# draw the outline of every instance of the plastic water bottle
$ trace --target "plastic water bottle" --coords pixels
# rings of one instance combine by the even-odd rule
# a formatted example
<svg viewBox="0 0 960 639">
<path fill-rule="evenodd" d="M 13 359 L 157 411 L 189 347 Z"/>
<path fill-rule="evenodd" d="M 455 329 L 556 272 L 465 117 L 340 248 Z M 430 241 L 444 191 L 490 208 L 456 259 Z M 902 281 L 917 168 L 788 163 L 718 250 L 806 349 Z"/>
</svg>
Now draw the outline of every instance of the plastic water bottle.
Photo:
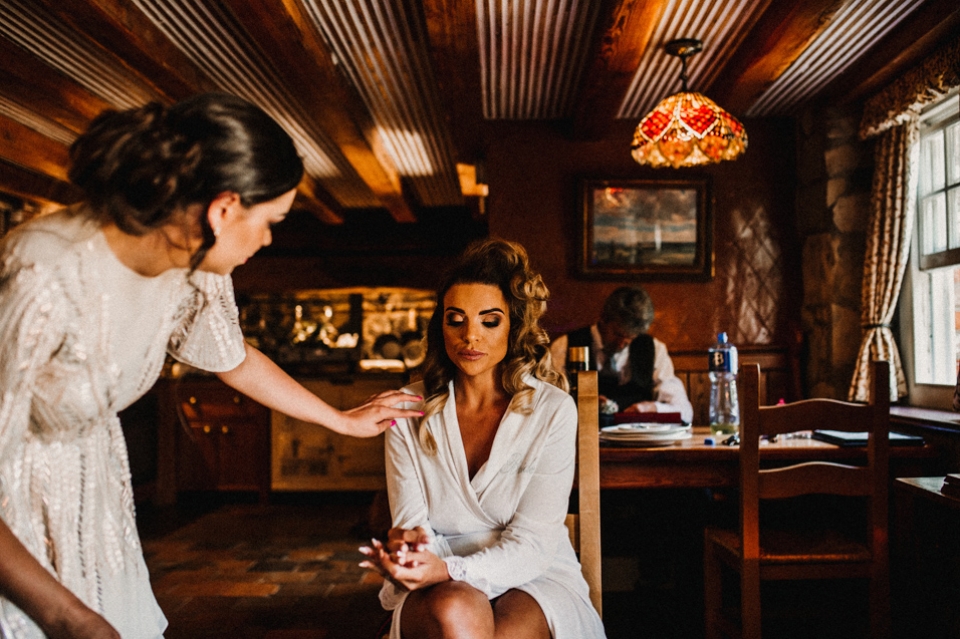
<svg viewBox="0 0 960 639">
<path fill-rule="evenodd" d="M 709 412 L 710 427 L 714 435 L 730 435 L 738 433 L 740 417 L 736 380 L 738 369 L 738 359 L 736 347 L 729 343 L 726 332 L 718 333 L 717 343 L 709 349 L 709 378 L 711 382 Z"/>
</svg>

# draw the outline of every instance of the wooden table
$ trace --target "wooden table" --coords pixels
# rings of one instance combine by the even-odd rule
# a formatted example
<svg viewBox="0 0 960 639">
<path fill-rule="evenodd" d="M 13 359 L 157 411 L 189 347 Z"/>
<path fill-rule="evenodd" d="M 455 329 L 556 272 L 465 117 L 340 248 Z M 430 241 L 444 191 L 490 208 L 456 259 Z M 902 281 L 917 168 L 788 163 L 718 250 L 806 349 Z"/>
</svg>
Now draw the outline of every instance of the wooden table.
<svg viewBox="0 0 960 639">
<path fill-rule="evenodd" d="M 708 427 L 694 427 L 692 438 L 669 446 L 657 447 L 629 447 L 603 443 L 600 448 L 600 477 L 602 489 L 666 488 L 705 488 L 733 486 L 737 484 L 739 447 L 719 444 L 707 446 L 703 441 L 711 435 Z M 864 449 L 855 447 L 841 447 L 810 438 L 781 438 L 777 443 L 761 442 L 761 458 L 772 465 L 798 462 L 815 457 L 837 461 L 854 460 L 864 457 Z M 891 476 L 922 475 L 925 464 L 937 459 L 937 451 L 928 445 L 922 446 L 890 446 Z"/>
<path fill-rule="evenodd" d="M 956 603 L 960 597 L 960 500 L 943 494 L 940 489 L 944 479 L 942 475 L 897 478 L 894 482 L 894 525 L 892 529 L 891 563 L 895 628 L 895 636 L 914 636 L 932 639 L 956 639 L 956 629 L 960 627 L 960 615 Z"/>
</svg>

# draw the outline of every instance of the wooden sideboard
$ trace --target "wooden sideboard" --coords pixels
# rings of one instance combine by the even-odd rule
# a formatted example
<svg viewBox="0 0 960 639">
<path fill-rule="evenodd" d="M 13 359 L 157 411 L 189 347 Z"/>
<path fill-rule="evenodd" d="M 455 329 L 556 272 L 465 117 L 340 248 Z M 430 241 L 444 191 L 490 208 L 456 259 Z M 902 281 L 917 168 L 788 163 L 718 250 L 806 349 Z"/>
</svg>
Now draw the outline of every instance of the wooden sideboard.
<svg viewBox="0 0 960 639">
<path fill-rule="evenodd" d="M 358 438 L 343 436 L 321 427 L 292 418 L 278 411 L 273 411 L 271 422 L 271 489 L 275 491 L 329 491 L 380 490 L 385 488 L 384 437 Z M 402 388 L 405 382 L 403 374 L 375 374 L 368 376 L 360 375 L 339 379 L 300 379 L 302 384 L 332 406 L 341 409 L 357 406 L 375 393 Z"/>
<path fill-rule="evenodd" d="M 177 440 L 178 468 L 177 485 L 179 490 L 258 491 L 265 500 L 268 491 L 266 453 L 269 444 L 268 433 L 270 412 L 267 408 L 229 387 L 214 377 L 200 380 L 192 380 L 180 387 L 177 399 L 181 422 Z"/>
<path fill-rule="evenodd" d="M 265 501 L 271 491 L 378 490 L 385 487 L 383 436 L 361 439 L 342 436 L 314 424 L 309 424 L 269 409 L 232 389 L 213 376 L 197 375 L 173 379 L 160 379 L 149 394 L 157 413 L 157 452 L 156 477 L 148 492 L 156 504 L 173 504 L 181 491 L 253 491 Z M 406 377 L 401 374 L 371 374 L 327 379 L 299 379 L 302 384 L 334 407 L 341 409 L 354 407 L 378 392 L 403 387 Z"/>
</svg>

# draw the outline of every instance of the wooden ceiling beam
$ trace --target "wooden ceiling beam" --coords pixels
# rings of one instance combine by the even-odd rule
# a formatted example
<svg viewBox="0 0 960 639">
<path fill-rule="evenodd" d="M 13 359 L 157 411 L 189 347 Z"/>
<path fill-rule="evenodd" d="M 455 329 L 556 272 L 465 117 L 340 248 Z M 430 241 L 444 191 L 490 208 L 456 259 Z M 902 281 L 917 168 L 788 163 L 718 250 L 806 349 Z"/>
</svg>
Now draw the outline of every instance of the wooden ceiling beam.
<svg viewBox="0 0 960 639">
<path fill-rule="evenodd" d="M 894 30 L 869 50 L 854 64 L 825 87 L 822 94 L 825 101 L 840 104 L 848 103 L 871 96 L 881 90 L 901 74 L 919 63 L 950 37 L 960 33 L 960 4 L 955 0 L 929 0 L 908 17 Z"/>
<path fill-rule="evenodd" d="M 0 36 L 0 93 L 19 105 L 77 134 L 85 130 L 91 119 L 105 109 L 110 108 L 110 104 L 92 93 L 71 78 L 54 69 L 32 54 Z"/>
<path fill-rule="evenodd" d="M 771 3 L 710 87 L 704 88 L 704 92 L 725 108 L 735 114 L 745 112 L 774 81 L 778 79 L 828 25 L 839 8 L 844 4 L 844 0 L 778 0 Z"/>
<path fill-rule="evenodd" d="M 305 175 L 298 188 L 294 203 L 293 208 L 301 208 L 308 211 L 324 223 L 332 225 L 343 224 L 344 218 L 333 208 L 332 203 L 328 204 L 324 192 L 319 186 L 314 178 Z"/>
<path fill-rule="evenodd" d="M 456 151 L 458 163 L 475 164 L 484 158 L 482 92 L 475 0 L 423 0 L 422 6 L 429 42 L 428 50 L 439 93 Z"/>
<path fill-rule="evenodd" d="M 129 0 L 42 0 L 45 7 L 63 21 L 87 36 L 89 40 L 136 74 L 146 86 L 152 87 L 158 94 L 173 102 L 198 92 L 213 90 L 215 85 L 158 27 Z"/>
<path fill-rule="evenodd" d="M 256 40 L 315 125 L 326 133 L 339 148 L 348 162 L 398 223 L 416 222 L 416 217 L 403 192 L 400 175 L 386 151 L 386 147 L 363 102 L 342 77 L 326 47 L 296 0 L 226 0 L 225 4 Z"/>
<path fill-rule="evenodd" d="M 604 0 L 597 23 L 600 28 L 592 46 L 593 53 L 590 64 L 584 74 L 574 111 L 572 133 L 575 139 L 599 139 L 603 137 L 614 120 L 636 73 L 644 52 L 650 44 L 651 37 L 668 4 L 667 0 Z"/>
<path fill-rule="evenodd" d="M 5 116 L 0 115 L 0 157 L 14 164 L 62 181 L 68 181 L 67 170 L 69 163 L 69 152 L 67 147 Z"/>
<path fill-rule="evenodd" d="M 199 92 L 218 89 L 212 80 L 169 40 L 163 32 L 132 3 L 121 0 L 42 0 L 46 8 L 74 29 L 96 47 L 122 65 L 166 102 L 170 103 Z M 81 133 L 96 115 L 111 105 L 28 52 L 0 37 L 0 90 L 15 102 L 62 126 L 75 133 Z M 339 218 L 315 195 L 304 193 L 298 199 L 299 204 L 336 223 Z M 4 156 L 18 164 L 35 162 L 36 158 L 25 158 Z M 61 172 L 64 176 L 68 165 L 65 156 Z M 44 173 L 51 174 L 50 166 L 45 168 Z M 54 143 L 40 136 L 48 145 Z"/>
<path fill-rule="evenodd" d="M 39 205 L 44 208 L 50 208 L 72 204 L 82 199 L 82 194 L 79 188 L 69 183 L 47 175 L 28 170 L 22 167 L 4 160 L 0 159 L 0 191 Z"/>
</svg>

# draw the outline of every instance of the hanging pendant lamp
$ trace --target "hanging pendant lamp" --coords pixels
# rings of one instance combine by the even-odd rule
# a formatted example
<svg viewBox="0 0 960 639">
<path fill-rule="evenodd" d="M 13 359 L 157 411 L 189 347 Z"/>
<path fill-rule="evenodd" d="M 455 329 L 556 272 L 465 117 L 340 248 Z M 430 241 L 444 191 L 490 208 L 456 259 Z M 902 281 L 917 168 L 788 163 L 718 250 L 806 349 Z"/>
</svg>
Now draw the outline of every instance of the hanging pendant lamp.
<svg viewBox="0 0 960 639">
<path fill-rule="evenodd" d="M 689 167 L 736 159 L 747 147 L 747 134 L 741 122 L 701 93 L 688 91 L 686 65 L 688 57 L 702 50 L 702 41 L 695 39 L 677 39 L 666 43 L 665 48 L 670 55 L 680 57 L 682 65 L 681 76 L 682 90 L 664 99 L 640 121 L 635 132 L 631 150 L 632 156 L 638 163 L 655 167 Z"/>
</svg>

